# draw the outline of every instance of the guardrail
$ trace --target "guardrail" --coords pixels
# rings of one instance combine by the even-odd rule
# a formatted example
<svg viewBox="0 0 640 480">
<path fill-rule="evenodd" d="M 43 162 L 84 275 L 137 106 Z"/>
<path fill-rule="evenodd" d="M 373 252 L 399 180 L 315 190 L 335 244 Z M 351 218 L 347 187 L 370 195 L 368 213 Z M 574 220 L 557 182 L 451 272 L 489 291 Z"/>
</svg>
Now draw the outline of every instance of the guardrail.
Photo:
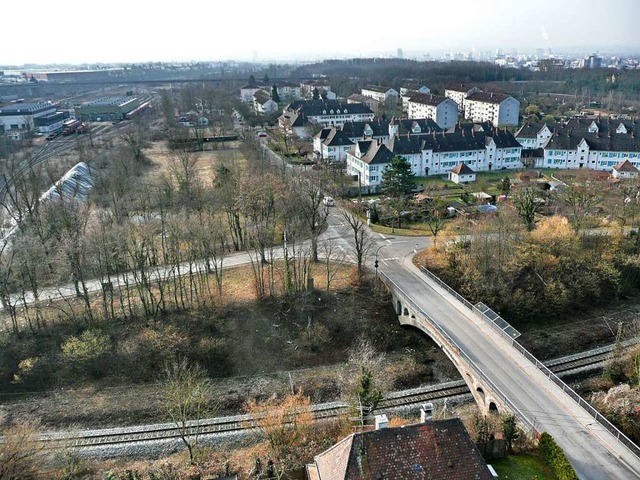
<svg viewBox="0 0 640 480">
<path fill-rule="evenodd" d="M 405 301 L 411 304 L 412 308 L 421 315 L 428 319 L 430 323 L 439 333 L 468 365 L 474 372 L 493 392 L 514 414 L 525 428 L 527 434 L 532 435 L 536 435 L 539 433 L 536 429 L 533 422 L 525 415 L 507 397 L 484 373 L 480 368 L 446 332 L 421 308 L 392 280 L 383 272 L 380 272 L 380 276 L 385 282 L 403 295 Z M 474 306 L 467 302 L 472 308 Z"/>
<path fill-rule="evenodd" d="M 630 449 L 634 454 L 640 458 L 640 447 L 633 442 L 622 432 L 572 389 L 547 367 L 511 336 L 498 326 L 487 316 L 438 277 L 426 268 L 422 267 L 422 271 L 431 279 L 443 288 L 457 300 L 490 324 L 503 338 L 507 339 L 512 346 L 531 362 L 584 409 L 589 415 L 618 439 L 622 443 Z M 431 320 L 434 325 L 438 328 L 428 315 L 420 310 L 421 313 Z M 530 421 L 527 422 L 532 425 Z"/>
</svg>

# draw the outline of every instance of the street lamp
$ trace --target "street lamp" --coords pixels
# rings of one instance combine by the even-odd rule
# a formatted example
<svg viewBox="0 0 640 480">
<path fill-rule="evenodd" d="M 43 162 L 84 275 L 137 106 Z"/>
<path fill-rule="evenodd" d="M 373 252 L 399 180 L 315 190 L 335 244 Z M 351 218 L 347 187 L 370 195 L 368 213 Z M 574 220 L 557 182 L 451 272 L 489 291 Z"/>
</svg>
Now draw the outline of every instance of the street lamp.
<svg viewBox="0 0 640 480">
<path fill-rule="evenodd" d="M 376 251 L 375 254 L 375 260 L 374 264 L 376 275 L 376 280 L 378 277 L 378 269 L 379 265 L 378 260 L 378 252 L 383 248 L 389 246 L 389 244 L 384 244 L 380 246 L 379 246 Z"/>
</svg>

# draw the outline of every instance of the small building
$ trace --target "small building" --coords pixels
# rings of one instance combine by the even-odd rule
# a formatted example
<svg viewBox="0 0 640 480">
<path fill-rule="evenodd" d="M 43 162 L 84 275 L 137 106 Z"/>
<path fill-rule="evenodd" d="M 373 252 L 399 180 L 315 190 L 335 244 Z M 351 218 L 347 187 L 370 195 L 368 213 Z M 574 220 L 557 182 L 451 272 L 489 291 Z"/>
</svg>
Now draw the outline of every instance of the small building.
<svg viewBox="0 0 640 480">
<path fill-rule="evenodd" d="M 627 159 L 613 166 L 612 173 L 612 177 L 619 179 L 632 179 L 637 178 L 639 174 L 639 170 Z"/>
<path fill-rule="evenodd" d="M 375 113 L 377 113 L 379 108 L 380 102 L 374 98 L 365 96 L 360 94 L 351 94 L 347 99 L 347 104 L 355 103 L 359 103 L 363 104 L 367 106 Z"/>
<path fill-rule="evenodd" d="M 381 182 L 383 173 L 394 157 L 394 154 L 379 140 L 361 140 L 346 153 L 347 167 L 347 173 L 358 177 L 362 187 L 373 187 L 370 191 L 375 191 L 379 186 Z"/>
<path fill-rule="evenodd" d="M 391 98 L 392 99 L 397 102 L 399 96 L 398 91 L 392 88 L 377 86 L 369 85 L 362 88 L 361 91 L 361 95 L 372 98 L 380 102 L 384 102 Z"/>
<path fill-rule="evenodd" d="M 457 184 L 474 182 L 476 179 L 476 173 L 468 166 L 464 163 L 461 163 L 451 170 L 450 169 L 448 176 L 449 180 Z"/>
<path fill-rule="evenodd" d="M 270 114 L 278 111 L 278 107 L 277 103 L 273 100 L 268 92 L 264 90 L 257 90 L 253 95 L 253 101 L 254 109 L 257 114 Z"/>
<path fill-rule="evenodd" d="M 427 420 L 423 423 L 393 428 L 379 428 L 375 430 L 352 434 L 314 458 L 314 462 L 306 466 L 307 480 L 407 479 L 454 480 L 493 480 L 493 475 L 459 418 L 444 420 Z"/>
<path fill-rule="evenodd" d="M 34 126 L 38 132 L 43 133 L 50 133 L 55 132 L 62 129 L 64 121 L 69 118 L 69 111 L 56 111 L 56 112 L 40 117 L 34 118 Z"/>
<path fill-rule="evenodd" d="M 124 120 L 127 114 L 131 112 L 140 106 L 140 101 L 138 97 L 126 95 L 117 97 L 105 97 L 83 103 L 79 106 L 75 108 L 75 117 L 81 121 L 113 121 Z"/>
<path fill-rule="evenodd" d="M 345 161 L 346 157 L 347 151 L 353 147 L 355 142 L 350 139 L 343 131 L 335 127 L 331 128 L 323 128 L 314 138 L 314 152 L 318 158 L 332 163 Z"/>
</svg>

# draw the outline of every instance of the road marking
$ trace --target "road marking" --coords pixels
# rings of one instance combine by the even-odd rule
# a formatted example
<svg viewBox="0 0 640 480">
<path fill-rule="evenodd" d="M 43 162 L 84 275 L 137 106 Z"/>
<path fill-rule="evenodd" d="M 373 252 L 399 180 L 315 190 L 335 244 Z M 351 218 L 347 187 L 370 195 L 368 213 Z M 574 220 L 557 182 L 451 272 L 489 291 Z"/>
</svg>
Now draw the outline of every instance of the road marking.
<svg viewBox="0 0 640 480">
<path fill-rule="evenodd" d="M 382 233 L 379 233 L 380 237 L 385 240 L 387 240 L 387 236 L 386 238 Z"/>
</svg>

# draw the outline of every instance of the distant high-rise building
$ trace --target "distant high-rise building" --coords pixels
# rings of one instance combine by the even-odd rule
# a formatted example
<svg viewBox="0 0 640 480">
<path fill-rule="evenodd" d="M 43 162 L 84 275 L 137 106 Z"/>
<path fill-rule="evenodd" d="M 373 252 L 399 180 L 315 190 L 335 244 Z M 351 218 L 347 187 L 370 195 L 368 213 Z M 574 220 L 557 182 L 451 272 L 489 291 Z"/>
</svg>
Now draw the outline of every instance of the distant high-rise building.
<svg viewBox="0 0 640 480">
<path fill-rule="evenodd" d="M 601 68 L 602 64 L 602 58 L 600 57 L 595 54 L 592 54 L 585 58 L 584 67 L 588 69 L 594 69 Z"/>
<path fill-rule="evenodd" d="M 543 59 L 544 57 L 544 49 L 540 48 L 539 47 L 536 51 L 536 56 L 538 60 Z"/>
<path fill-rule="evenodd" d="M 398 48 L 397 51 L 397 58 L 402 59 L 403 57 L 404 59 L 403 50 L 402 48 Z"/>
</svg>

